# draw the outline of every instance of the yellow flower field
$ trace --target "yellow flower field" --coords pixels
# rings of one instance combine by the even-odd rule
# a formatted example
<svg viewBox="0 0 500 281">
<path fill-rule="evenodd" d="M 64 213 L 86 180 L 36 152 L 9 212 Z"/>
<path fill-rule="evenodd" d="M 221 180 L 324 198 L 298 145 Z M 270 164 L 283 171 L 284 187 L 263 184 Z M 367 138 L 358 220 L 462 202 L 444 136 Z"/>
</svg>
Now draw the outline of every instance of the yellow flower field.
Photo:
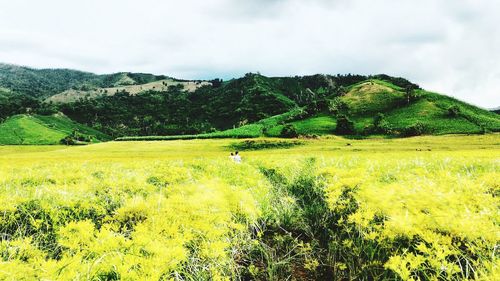
<svg viewBox="0 0 500 281">
<path fill-rule="evenodd" d="M 499 242 L 500 238 L 500 134 L 477 136 L 450 136 L 391 139 L 351 140 L 335 137 L 318 140 L 302 140 L 302 144 L 285 149 L 269 149 L 242 151 L 243 164 L 234 164 L 229 159 L 230 145 L 242 140 L 205 140 L 146 142 L 112 142 L 79 147 L 49 146 L 0 146 L 0 280 L 280 280 L 291 278 L 298 280 L 352 279 L 361 280 L 460 280 L 474 278 L 482 280 L 500 280 Z"/>
</svg>

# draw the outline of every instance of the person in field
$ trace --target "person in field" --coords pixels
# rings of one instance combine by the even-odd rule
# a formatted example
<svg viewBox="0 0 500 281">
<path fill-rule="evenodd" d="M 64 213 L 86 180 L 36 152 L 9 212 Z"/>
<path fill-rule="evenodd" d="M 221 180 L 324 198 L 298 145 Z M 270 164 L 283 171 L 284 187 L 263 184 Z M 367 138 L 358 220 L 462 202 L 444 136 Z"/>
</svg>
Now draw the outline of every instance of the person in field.
<svg viewBox="0 0 500 281">
<path fill-rule="evenodd" d="M 242 161 L 241 156 L 240 156 L 238 151 L 236 151 L 234 155 L 234 162 L 239 164 Z"/>
<path fill-rule="evenodd" d="M 234 157 L 234 153 L 232 152 L 231 151 L 229 158 L 230 160 L 234 162 L 235 161 Z"/>
</svg>

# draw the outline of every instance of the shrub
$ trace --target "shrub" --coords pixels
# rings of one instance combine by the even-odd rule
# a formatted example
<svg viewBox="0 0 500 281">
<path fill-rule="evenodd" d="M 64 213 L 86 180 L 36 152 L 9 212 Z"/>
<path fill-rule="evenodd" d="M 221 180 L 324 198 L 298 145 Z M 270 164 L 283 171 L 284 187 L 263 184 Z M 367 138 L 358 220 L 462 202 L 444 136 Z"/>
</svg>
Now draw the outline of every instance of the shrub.
<svg viewBox="0 0 500 281">
<path fill-rule="evenodd" d="M 384 120 L 385 118 L 385 115 L 382 113 L 378 113 L 375 117 L 373 123 L 373 124 L 377 129 L 380 125 Z"/>
<path fill-rule="evenodd" d="M 349 112 L 349 108 L 347 103 L 339 98 L 340 97 L 337 97 L 330 101 L 330 102 L 328 106 L 329 111 L 334 115 L 338 116 L 338 115 L 342 114 L 346 114 Z"/>
<path fill-rule="evenodd" d="M 406 136 L 418 136 L 426 133 L 427 129 L 425 125 L 422 123 L 418 121 L 417 122 L 413 124 L 406 127 L 403 131 L 403 135 Z"/>
<path fill-rule="evenodd" d="M 64 137 L 64 138 L 60 140 L 60 144 L 67 145 L 75 145 L 76 143 L 75 138 L 74 140 L 71 136 L 68 136 Z"/>
<path fill-rule="evenodd" d="M 304 144 L 304 142 L 296 140 L 290 141 L 281 141 L 259 140 L 246 140 L 239 142 L 233 143 L 228 147 L 235 150 L 252 150 L 275 149 L 285 149 Z"/>
<path fill-rule="evenodd" d="M 373 133 L 386 134 L 392 134 L 393 132 L 393 130 L 390 125 L 385 119 L 385 115 L 382 113 L 378 113 L 375 117 L 373 123 Z"/>
<path fill-rule="evenodd" d="M 293 138 L 298 137 L 298 133 L 296 128 L 294 125 L 290 124 L 286 124 L 282 129 L 280 135 L 281 137 L 288 138 Z"/>
<path fill-rule="evenodd" d="M 458 117 L 461 113 L 461 111 L 459 107 L 457 106 L 459 105 L 453 105 L 448 108 L 448 116 L 453 118 Z"/>
<path fill-rule="evenodd" d="M 337 119 L 337 125 L 335 131 L 337 134 L 344 135 L 353 134 L 354 132 L 354 124 L 348 117 L 344 115 L 340 115 Z"/>
</svg>

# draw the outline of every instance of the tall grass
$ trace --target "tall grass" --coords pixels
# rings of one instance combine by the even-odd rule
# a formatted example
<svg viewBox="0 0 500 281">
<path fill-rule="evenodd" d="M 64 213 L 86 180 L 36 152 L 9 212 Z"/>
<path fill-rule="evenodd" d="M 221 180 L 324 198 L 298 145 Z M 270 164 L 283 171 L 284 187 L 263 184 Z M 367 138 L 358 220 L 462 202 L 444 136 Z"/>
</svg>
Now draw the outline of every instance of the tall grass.
<svg viewBox="0 0 500 281">
<path fill-rule="evenodd" d="M 10 148 L 0 159 L 0 280 L 170 280 L 433 280 L 498 279 L 498 197 L 499 191 L 498 136 L 418 138 L 389 140 L 349 140 L 350 146 L 345 146 L 346 139 L 317 140 L 284 149 L 245 151 L 242 165 L 228 161 L 226 152 L 233 141 L 216 140 L 136 143 L 109 143 L 47 152 Z M 434 151 L 414 149 L 431 146 Z"/>
</svg>

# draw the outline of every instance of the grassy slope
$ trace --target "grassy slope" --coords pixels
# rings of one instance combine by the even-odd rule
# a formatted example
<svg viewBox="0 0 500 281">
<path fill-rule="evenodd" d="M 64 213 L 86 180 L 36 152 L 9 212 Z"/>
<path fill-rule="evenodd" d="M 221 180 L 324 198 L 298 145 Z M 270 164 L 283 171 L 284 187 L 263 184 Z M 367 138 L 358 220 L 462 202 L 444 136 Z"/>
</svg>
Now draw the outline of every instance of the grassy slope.
<svg viewBox="0 0 500 281">
<path fill-rule="evenodd" d="M 425 91 L 420 91 L 420 99 L 408 106 L 394 109 L 386 114 L 388 122 L 396 129 L 402 129 L 419 121 L 425 125 L 428 129 L 430 134 L 474 133 L 479 133 L 484 130 L 497 132 L 500 131 L 500 118 L 492 113 L 449 97 Z M 450 117 L 448 114 L 448 108 L 453 105 L 457 105 L 462 113 L 456 117 Z"/>
<path fill-rule="evenodd" d="M 379 112 L 386 112 L 396 107 L 403 102 L 404 102 L 405 98 L 403 90 L 399 87 L 384 81 L 374 79 L 355 84 L 351 86 L 345 96 L 341 99 L 348 104 L 351 114 L 355 116 L 373 115 Z"/>
<path fill-rule="evenodd" d="M 405 105 L 404 89 L 387 82 L 373 79 L 368 81 L 358 83 L 350 87 L 348 93 L 342 98 L 349 106 L 356 131 L 361 132 L 365 126 L 372 124 L 376 113 L 383 113 L 391 126 L 396 130 L 400 131 L 418 121 L 424 124 L 429 130 L 429 134 L 480 133 L 483 127 L 488 130 L 496 132 L 500 131 L 500 117 L 496 114 L 468 104 L 450 97 L 422 90 L 418 90 L 419 99 L 408 106 Z M 320 135 L 331 134 L 335 128 L 336 124 L 335 118 L 328 114 L 323 113 L 303 120 L 289 122 L 296 127 L 299 134 L 315 134 Z M 239 131 L 252 131 L 258 123 L 269 123 L 271 127 L 268 132 L 270 136 L 278 136 L 283 126 L 271 121 L 279 118 L 273 117 L 262 121 L 224 132 L 228 134 Z M 452 118 L 447 115 L 447 109 L 453 105 L 458 105 L 462 113 L 459 117 Z M 259 135 L 255 129 L 252 134 Z"/>
<path fill-rule="evenodd" d="M 318 114 L 318 115 L 308 118 L 301 120 L 290 122 L 297 130 L 298 133 L 302 135 L 321 135 L 332 134 L 336 126 L 336 121 L 334 117 L 330 115 L 326 114 Z M 282 125 L 276 125 L 269 130 L 269 136 L 279 136 L 281 131 L 284 126 Z"/>
<path fill-rule="evenodd" d="M 95 130 L 83 125 L 74 122 L 67 117 L 58 115 L 50 116 L 43 116 L 37 115 L 33 116 L 29 115 L 16 115 L 6 120 L 4 123 L 0 124 L 0 144 L 54 144 L 58 144 L 61 139 L 70 134 L 76 129 L 83 134 L 96 136 L 99 140 L 108 140 L 109 137 Z"/>
<path fill-rule="evenodd" d="M 92 135 L 96 137 L 101 140 L 109 140 L 110 137 L 103 133 L 99 131 L 79 123 L 75 122 L 69 118 L 63 115 L 52 115 L 48 116 L 36 115 L 36 118 L 42 122 L 47 126 L 54 129 L 64 132 L 68 134 L 72 133 L 75 128 L 81 133 L 88 135 Z"/>
<path fill-rule="evenodd" d="M 378 80 L 371 80 L 359 83 L 350 87 L 349 91 L 343 98 L 351 110 L 352 118 L 355 123 L 355 128 L 359 133 L 364 127 L 373 123 L 373 117 L 379 112 L 384 114 L 389 124 L 397 131 L 401 131 L 405 128 L 419 122 L 423 123 L 431 134 L 476 133 L 482 132 L 484 127 L 487 131 L 500 132 L 500 118 L 495 114 L 447 96 L 442 95 L 422 90 L 417 90 L 418 100 L 409 105 L 405 105 L 405 101 L 404 90 L 387 82 Z M 448 109 L 451 105 L 456 105 L 460 108 L 461 114 L 457 117 L 448 117 Z"/>
<path fill-rule="evenodd" d="M 24 115 L 19 115 L 12 117 L 0 125 L 0 143 L 5 144 L 55 144 L 61 139 L 68 135 L 63 132 L 49 128 L 44 124 L 38 121 L 35 117 Z"/>
</svg>

